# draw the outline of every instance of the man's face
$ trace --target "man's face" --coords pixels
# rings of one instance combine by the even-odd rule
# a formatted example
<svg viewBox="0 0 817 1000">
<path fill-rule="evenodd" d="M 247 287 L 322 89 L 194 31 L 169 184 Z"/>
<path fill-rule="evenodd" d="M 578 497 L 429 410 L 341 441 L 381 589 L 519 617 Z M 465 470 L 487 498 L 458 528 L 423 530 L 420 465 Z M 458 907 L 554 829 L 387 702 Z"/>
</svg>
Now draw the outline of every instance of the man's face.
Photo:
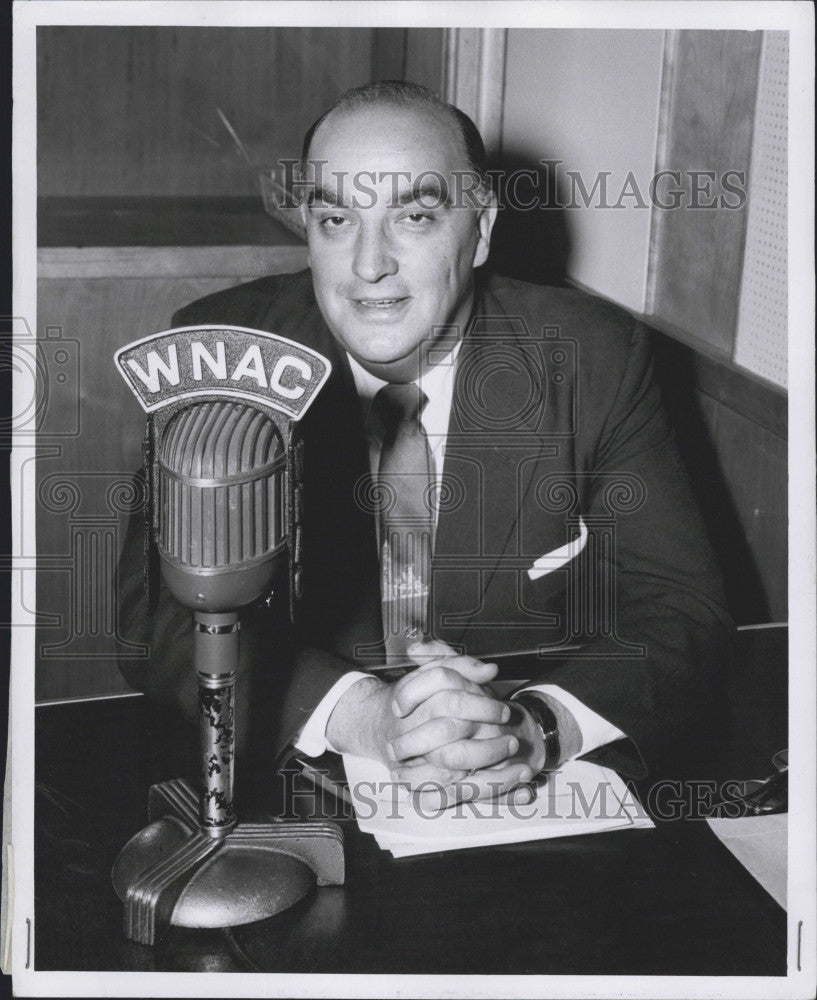
<svg viewBox="0 0 817 1000">
<path fill-rule="evenodd" d="M 304 209 L 315 295 L 322 313 L 333 335 L 365 368 L 388 381 L 410 381 L 418 376 L 419 345 L 432 339 L 435 326 L 466 324 L 473 298 L 473 270 L 487 259 L 495 208 L 475 208 L 473 196 L 457 198 L 453 172 L 468 170 L 460 133 L 445 118 L 428 109 L 375 105 L 331 114 L 316 131 L 311 146 L 305 181 L 317 186 Z M 439 176 L 448 182 L 448 201 L 441 199 Z"/>
</svg>

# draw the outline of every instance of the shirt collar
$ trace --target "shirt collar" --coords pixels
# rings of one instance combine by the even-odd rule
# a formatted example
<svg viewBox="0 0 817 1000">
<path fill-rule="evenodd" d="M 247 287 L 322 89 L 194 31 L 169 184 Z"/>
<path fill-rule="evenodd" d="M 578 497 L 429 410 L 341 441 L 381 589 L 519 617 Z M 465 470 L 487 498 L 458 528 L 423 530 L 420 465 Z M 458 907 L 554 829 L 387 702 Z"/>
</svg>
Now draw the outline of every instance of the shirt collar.
<svg viewBox="0 0 817 1000">
<path fill-rule="evenodd" d="M 459 339 L 450 352 L 439 362 L 414 381 L 425 394 L 428 400 L 428 406 L 436 409 L 443 404 L 447 410 L 450 406 L 456 362 L 463 341 Z M 368 418 L 372 403 L 379 390 L 390 383 L 367 371 L 352 355 L 347 353 L 356 388 L 361 404 L 364 422 L 368 422 Z"/>
</svg>

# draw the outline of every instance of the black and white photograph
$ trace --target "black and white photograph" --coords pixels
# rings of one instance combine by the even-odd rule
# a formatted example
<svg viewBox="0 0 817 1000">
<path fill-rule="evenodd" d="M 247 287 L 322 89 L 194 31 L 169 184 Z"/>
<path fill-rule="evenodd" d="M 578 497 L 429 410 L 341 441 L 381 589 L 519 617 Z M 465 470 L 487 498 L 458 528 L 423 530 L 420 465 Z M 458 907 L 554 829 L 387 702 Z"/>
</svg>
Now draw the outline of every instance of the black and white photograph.
<svg viewBox="0 0 817 1000">
<path fill-rule="evenodd" d="M 809 3 L 79 2 L 19 2 L 13 6 L 13 306 L 2 343 L 14 395 L 4 440 L 11 468 L 11 719 L 3 842 L 3 967 L 18 996 L 515 997 L 811 997 L 817 984 L 815 851 L 814 12 Z"/>
</svg>

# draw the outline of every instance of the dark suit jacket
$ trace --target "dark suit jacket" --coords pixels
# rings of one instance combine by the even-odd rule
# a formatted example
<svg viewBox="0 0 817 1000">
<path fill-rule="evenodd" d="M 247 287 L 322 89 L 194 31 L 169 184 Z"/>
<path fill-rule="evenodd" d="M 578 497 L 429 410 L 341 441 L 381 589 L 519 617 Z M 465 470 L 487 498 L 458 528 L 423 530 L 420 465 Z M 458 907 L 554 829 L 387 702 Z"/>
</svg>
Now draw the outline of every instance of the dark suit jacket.
<svg viewBox="0 0 817 1000">
<path fill-rule="evenodd" d="M 696 736 L 714 702 L 721 665 L 731 643 L 731 623 L 724 609 L 720 579 L 651 375 L 646 331 L 624 311 L 580 292 L 534 286 L 504 278 L 482 279 L 458 363 L 445 457 L 445 482 L 435 544 L 430 603 L 433 634 L 478 656 L 503 650 L 543 648 L 543 656 L 531 658 L 531 675 L 563 687 L 631 737 L 594 754 L 597 759 L 637 776 L 659 771 Z M 374 519 L 361 486 L 369 472 L 364 426 L 348 360 L 327 329 L 312 294 L 311 274 L 307 272 L 263 278 L 204 298 L 175 314 L 174 325 L 225 323 L 263 329 L 303 342 L 332 360 L 333 374 L 302 422 L 305 445 L 304 594 L 294 629 L 285 621 L 283 609 L 247 609 L 242 619 L 238 728 L 258 753 L 271 756 L 295 734 L 342 671 L 379 660 L 381 617 Z M 141 524 L 134 519 L 120 570 L 120 613 L 126 637 L 151 644 L 149 659 L 121 663 L 131 685 L 194 712 L 195 699 L 189 616 L 163 591 L 156 614 L 145 616 L 141 588 Z M 563 546 L 579 532 L 580 518 L 590 533 L 582 554 L 535 581 L 526 573 L 536 559 Z M 547 655 L 547 648 L 566 644 L 582 648 Z"/>
</svg>

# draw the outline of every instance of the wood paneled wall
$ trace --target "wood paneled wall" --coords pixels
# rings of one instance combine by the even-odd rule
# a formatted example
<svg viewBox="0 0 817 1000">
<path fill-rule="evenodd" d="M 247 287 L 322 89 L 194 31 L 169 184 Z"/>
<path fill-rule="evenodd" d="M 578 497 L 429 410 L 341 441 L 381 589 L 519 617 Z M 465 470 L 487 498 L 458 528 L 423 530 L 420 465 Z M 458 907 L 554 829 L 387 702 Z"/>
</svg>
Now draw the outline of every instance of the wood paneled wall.
<svg viewBox="0 0 817 1000">
<path fill-rule="evenodd" d="M 441 90 L 444 72 L 444 30 L 425 28 L 401 28 L 387 29 L 373 29 L 372 79 L 406 79 L 425 85 L 437 92 Z"/>
<path fill-rule="evenodd" d="M 723 572 L 730 611 L 739 625 L 788 620 L 787 400 L 785 391 L 720 359 L 657 332 L 653 336 L 656 359 L 656 371 L 676 432 L 679 447 L 691 476 L 692 485 Z"/>
<path fill-rule="evenodd" d="M 678 171 L 680 183 L 671 178 L 671 186 L 682 193 L 675 208 L 654 208 L 647 312 L 660 322 L 670 324 L 731 356 L 734 344 L 743 260 L 746 208 L 739 196 L 724 187 L 724 176 L 733 171 L 743 174 L 743 192 L 748 181 L 762 33 L 739 31 L 669 31 L 665 51 L 661 121 L 659 125 L 657 171 Z M 676 203 L 665 181 L 658 195 L 666 205 Z M 733 176 L 726 178 L 727 186 L 740 186 Z"/>
<path fill-rule="evenodd" d="M 735 364 L 739 303 L 745 276 L 749 178 L 756 156 L 757 96 L 763 33 L 747 31 L 670 31 L 666 37 L 656 168 L 677 173 L 678 208 L 653 207 L 646 320 L 666 334 L 657 338 L 659 368 L 666 397 L 673 412 L 680 445 L 724 571 L 730 607 L 739 624 L 788 620 L 787 400 L 785 391 Z M 786 328 L 785 300 L 776 322 Z M 776 151 L 785 163 L 785 137 Z"/>
<path fill-rule="evenodd" d="M 442 54 L 441 29 L 127 27 L 50 26 L 38 28 L 38 153 L 39 193 L 43 196 L 154 195 L 243 195 L 258 190 L 253 172 L 242 159 L 215 111 L 221 108 L 244 143 L 253 162 L 263 165 L 282 157 L 298 157 L 305 128 L 344 90 L 379 77 L 409 77 L 439 88 Z"/>
</svg>

